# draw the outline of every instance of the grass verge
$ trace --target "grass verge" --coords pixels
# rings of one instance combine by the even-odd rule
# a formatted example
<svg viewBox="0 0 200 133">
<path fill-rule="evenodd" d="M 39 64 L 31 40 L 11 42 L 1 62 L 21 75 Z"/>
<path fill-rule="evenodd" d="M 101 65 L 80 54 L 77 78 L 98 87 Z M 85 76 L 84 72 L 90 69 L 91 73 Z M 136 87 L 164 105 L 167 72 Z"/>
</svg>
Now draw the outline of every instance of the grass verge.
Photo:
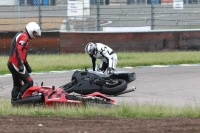
<svg viewBox="0 0 200 133">
<path fill-rule="evenodd" d="M 200 52 L 196 51 L 192 51 L 188 52 L 118 52 L 118 61 L 117 68 L 126 67 L 148 66 L 151 65 L 166 65 L 187 64 L 195 64 L 200 62 Z M 84 69 L 85 67 L 89 68 L 93 67 L 89 56 L 85 54 L 81 53 L 77 54 L 57 54 L 53 55 L 49 54 L 43 55 L 28 55 L 28 59 L 29 63 L 33 70 L 33 72 L 39 72 L 58 71 L 65 70 L 80 69 Z M 7 63 L 8 57 L 6 56 L 0 56 L 0 74 L 5 74 L 10 73 L 7 67 Z"/>
<path fill-rule="evenodd" d="M 4 98 L 0 99 L 1 104 L 0 107 L 0 114 L 3 115 L 24 115 L 45 116 L 71 116 L 75 117 L 80 116 L 111 116 L 121 118 L 157 118 L 178 117 L 182 117 L 199 118 L 200 116 L 200 107 L 198 106 L 193 106 L 187 105 L 176 107 L 178 106 L 167 106 L 156 104 L 155 105 L 147 103 L 143 103 L 143 104 L 135 102 L 134 104 L 121 103 L 120 106 L 113 107 L 109 107 L 87 106 L 78 107 L 76 106 L 68 106 L 64 105 L 62 106 L 46 107 L 42 106 L 36 107 L 32 106 L 28 106 L 12 107 L 12 106 L 9 99 L 2 99 Z"/>
</svg>

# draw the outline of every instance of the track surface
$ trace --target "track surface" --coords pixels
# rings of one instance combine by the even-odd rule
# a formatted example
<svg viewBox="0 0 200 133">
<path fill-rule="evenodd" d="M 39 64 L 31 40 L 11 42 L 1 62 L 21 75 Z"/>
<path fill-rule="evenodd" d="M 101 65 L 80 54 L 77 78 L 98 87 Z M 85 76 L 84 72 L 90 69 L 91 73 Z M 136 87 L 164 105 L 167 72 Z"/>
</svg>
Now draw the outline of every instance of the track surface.
<svg viewBox="0 0 200 133">
<path fill-rule="evenodd" d="M 157 104 L 159 103 L 164 104 L 177 105 L 194 104 L 198 104 L 200 99 L 200 91 L 199 87 L 200 75 L 200 66 L 178 66 L 174 67 L 154 67 L 126 69 L 117 69 L 117 71 L 132 71 L 136 73 L 137 79 L 128 85 L 128 87 L 134 86 L 137 88 L 135 92 L 128 93 L 115 97 L 111 97 L 119 103 L 124 102 L 132 102 L 130 103 L 139 102 L 149 102 L 153 104 Z M 46 86 L 60 86 L 70 81 L 72 76 L 73 72 L 67 72 L 65 73 L 39 74 L 32 74 L 34 81 L 34 85 L 40 85 L 42 81 Z M 10 94 L 12 86 L 12 80 L 11 76 L 0 76 L 0 97 L 10 97 Z"/>
<path fill-rule="evenodd" d="M 111 133 L 109 132 L 118 133 L 145 133 L 149 132 L 154 133 L 160 132 L 171 133 L 186 133 L 190 132 L 195 133 L 200 133 L 200 119 L 198 118 L 194 119 L 190 118 L 173 118 L 155 119 L 121 118 L 117 118 L 101 116 L 87 117 L 62 117 L 40 116 L 8 116 L 0 115 L 0 132 L 38 132 L 42 133 L 45 132 L 52 133 L 59 132 L 82 133 L 92 133 L 96 132 L 101 133 Z M 199 88 L 200 72 L 200 66 L 180 66 L 176 67 L 148 68 L 122 69 L 128 71 L 134 71 L 137 75 L 137 79 L 129 85 L 129 87 L 133 86 L 133 85 L 137 87 L 136 91 L 129 93 L 116 97 L 111 97 L 119 103 L 122 102 L 132 102 L 130 103 L 138 102 L 142 103 L 147 102 L 154 104 L 166 104 L 175 105 L 179 106 L 187 104 L 193 105 L 199 104 L 200 92 Z M 69 73 L 51 74 L 42 74 L 38 75 L 34 74 L 32 75 L 34 82 L 39 84 L 44 81 L 44 85 L 50 85 L 59 86 L 64 84 L 69 81 L 73 72 L 67 72 Z M 10 94 L 12 86 L 12 81 L 11 76 L 0 76 L 0 96 L 5 97 L 10 97 Z"/>
</svg>

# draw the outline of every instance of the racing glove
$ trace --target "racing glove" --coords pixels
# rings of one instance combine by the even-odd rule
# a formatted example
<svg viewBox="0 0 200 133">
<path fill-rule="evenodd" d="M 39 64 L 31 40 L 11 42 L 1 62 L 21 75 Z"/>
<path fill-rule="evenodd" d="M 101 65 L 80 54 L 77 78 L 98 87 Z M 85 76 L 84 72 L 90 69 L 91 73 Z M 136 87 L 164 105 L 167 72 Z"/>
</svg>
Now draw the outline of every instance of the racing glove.
<svg viewBox="0 0 200 133">
<path fill-rule="evenodd" d="M 24 71 L 24 67 L 25 66 L 21 65 L 19 67 L 19 72 L 23 72 Z"/>
<path fill-rule="evenodd" d="M 19 72 L 23 72 L 24 70 L 24 66 L 21 61 L 18 61 L 19 68 Z"/>
<path fill-rule="evenodd" d="M 26 70 L 29 72 L 27 73 L 32 73 L 32 70 L 28 63 L 29 62 L 25 62 L 24 64 L 26 68 Z"/>
</svg>

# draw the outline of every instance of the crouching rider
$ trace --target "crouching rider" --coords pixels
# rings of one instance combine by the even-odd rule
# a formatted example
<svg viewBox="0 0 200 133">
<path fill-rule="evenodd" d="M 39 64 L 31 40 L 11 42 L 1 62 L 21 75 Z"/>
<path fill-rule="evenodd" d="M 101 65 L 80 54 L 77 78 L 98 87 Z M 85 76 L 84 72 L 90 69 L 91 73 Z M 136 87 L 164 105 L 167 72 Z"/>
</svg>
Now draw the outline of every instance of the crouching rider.
<svg viewBox="0 0 200 133">
<path fill-rule="evenodd" d="M 111 74 L 115 71 L 118 59 L 117 56 L 117 54 L 109 47 L 108 46 L 101 43 L 94 43 L 90 42 L 86 45 L 85 49 L 85 53 L 89 54 L 91 58 L 93 67 L 93 71 L 99 70 L 103 72 L 104 72 L 107 70 L 108 75 L 109 74 Z M 100 68 L 98 70 L 98 66 L 96 62 L 96 59 L 100 59 L 101 60 L 100 64 Z"/>
</svg>

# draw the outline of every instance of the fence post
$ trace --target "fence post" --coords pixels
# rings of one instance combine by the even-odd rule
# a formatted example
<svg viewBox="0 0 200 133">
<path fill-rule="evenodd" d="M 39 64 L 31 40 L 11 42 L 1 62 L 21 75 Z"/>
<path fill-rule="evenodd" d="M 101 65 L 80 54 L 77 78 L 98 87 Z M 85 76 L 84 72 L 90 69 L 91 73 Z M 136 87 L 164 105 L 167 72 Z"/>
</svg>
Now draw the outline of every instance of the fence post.
<svg viewBox="0 0 200 133">
<path fill-rule="evenodd" d="M 82 4 L 83 8 L 83 12 L 82 23 L 82 31 L 84 31 L 84 26 L 85 28 L 84 24 L 85 20 L 84 15 L 84 0 L 83 2 L 83 6 Z"/>
<path fill-rule="evenodd" d="M 66 0 L 66 30 L 69 31 L 70 31 L 70 26 L 69 17 L 68 14 L 69 16 L 68 11 L 68 4 L 69 4 L 68 0 Z"/>
<path fill-rule="evenodd" d="M 39 0 L 39 7 L 38 5 L 39 13 L 39 25 L 42 31 L 42 13 L 41 6 L 42 2 L 43 1 Z"/>
<path fill-rule="evenodd" d="M 20 25 L 20 0 L 18 0 L 18 25 Z"/>
<path fill-rule="evenodd" d="M 100 31 L 100 0 L 97 0 L 97 31 Z"/>
<path fill-rule="evenodd" d="M 153 5 L 154 1 L 155 0 L 151 0 L 151 30 L 154 30 L 154 3 Z"/>
</svg>

